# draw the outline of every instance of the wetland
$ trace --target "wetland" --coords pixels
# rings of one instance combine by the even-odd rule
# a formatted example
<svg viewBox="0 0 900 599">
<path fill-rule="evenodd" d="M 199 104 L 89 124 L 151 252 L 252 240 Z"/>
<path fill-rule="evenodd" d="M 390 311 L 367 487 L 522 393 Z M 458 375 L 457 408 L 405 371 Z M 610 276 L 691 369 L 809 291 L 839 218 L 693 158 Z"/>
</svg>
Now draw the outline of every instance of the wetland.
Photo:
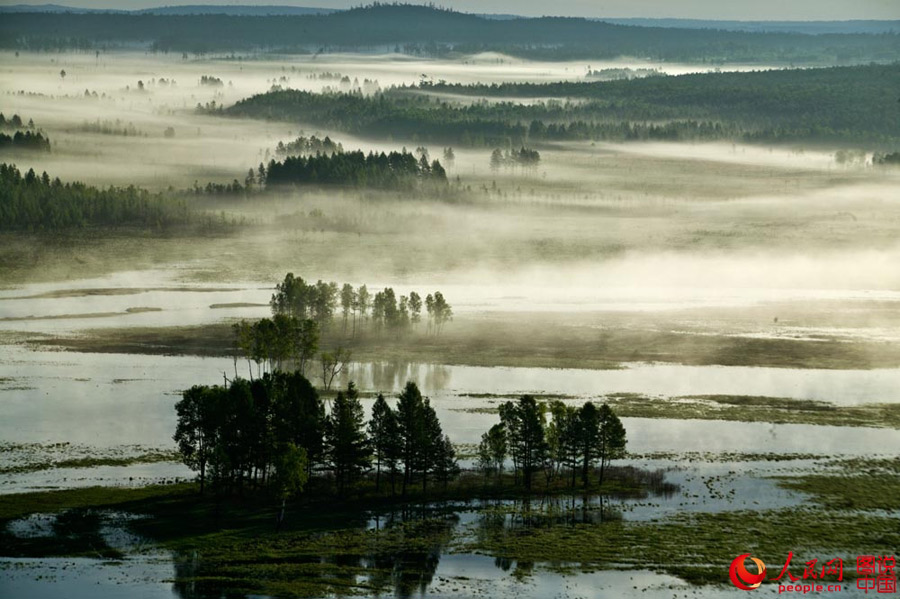
<svg viewBox="0 0 900 599">
<path fill-rule="evenodd" d="M 431 55 L 368 48 L 310 54 L 291 51 L 159 52 L 131 47 L 0 50 L 0 110 L 49 137 L 50 151 L 0 148 L 0 162 L 16 165 L 22 182 L 4 184 L 0 250 L 0 596 L 161 597 L 721 597 L 734 592 L 727 570 L 734 557 L 749 552 L 777 571 L 792 551 L 796 575 L 809 558 L 845 560 L 845 595 L 862 596 L 855 583 L 856 555 L 894 555 L 900 547 L 900 242 L 900 172 L 874 160 L 900 143 L 900 125 L 887 118 L 875 128 L 850 109 L 853 81 L 865 80 L 874 103 L 898 76 L 889 33 L 876 42 L 860 34 L 840 41 L 868 58 L 888 53 L 876 82 L 851 65 L 782 82 L 792 110 L 763 116 L 790 135 L 747 136 L 754 112 L 739 102 L 703 113 L 686 98 L 639 119 L 645 87 L 741 94 L 771 70 L 792 67 L 767 50 L 752 66 L 736 58 L 715 68 L 689 51 L 679 60 L 594 57 L 592 69 L 658 70 L 657 82 L 592 81 L 581 59 L 507 46 L 508 54 L 443 49 Z M 421 466 L 429 485 L 391 494 L 368 457 L 345 488 L 333 455 L 309 462 L 309 479 L 290 492 L 274 488 L 275 465 L 201 492 L 197 466 L 173 440 L 186 390 L 232 388 L 300 367 L 327 415 L 336 414 L 353 382 L 366 427 L 381 394 L 393 412 L 410 381 L 421 391 L 452 451 L 457 477 Z M 583 484 L 570 458 L 542 457 L 532 490 L 522 485 L 519 458 L 508 453 L 486 466 L 479 444 L 523 395 L 534 399 L 545 435 L 587 403 L 611 408 L 626 432 L 624 449 L 590 466 Z M 416 183 L 397 184 L 382 170 L 337 183 L 313 178 L 265 186 L 259 172 L 289 163 L 276 149 L 313 135 L 346 151 L 413 157 Z M 629 120 L 655 126 L 691 118 L 719 121 L 728 135 L 630 140 L 596 132 Z M 314 351 L 274 349 L 276 341 L 243 343 L 238 330 L 283 317 L 318 326 Z M 346 309 L 336 284 L 330 312 L 298 298 L 279 311 L 273 299 L 289 271 L 308 283 L 336 281 L 351 287 Z M 529 129 L 530 116 L 597 123 L 584 137 L 508 134 Z M 815 129 L 807 99 L 823 80 L 844 77 L 821 119 L 836 130 Z M 438 291 L 452 309 L 446 319 L 412 299 L 436 298 Z M 460 119 L 484 132 L 480 137 L 449 128 Z M 437 188 L 422 173 L 437 173 L 436 161 L 447 177 Z M 429 137 L 410 134 L 410 123 L 428 123 Z M 311 96 L 285 106 L 285 89 Z M 363 285 L 380 307 L 359 305 Z M 765 582 L 757 593 L 778 595 L 777 584 Z M 595 104 L 605 88 L 617 99 Z"/>
</svg>

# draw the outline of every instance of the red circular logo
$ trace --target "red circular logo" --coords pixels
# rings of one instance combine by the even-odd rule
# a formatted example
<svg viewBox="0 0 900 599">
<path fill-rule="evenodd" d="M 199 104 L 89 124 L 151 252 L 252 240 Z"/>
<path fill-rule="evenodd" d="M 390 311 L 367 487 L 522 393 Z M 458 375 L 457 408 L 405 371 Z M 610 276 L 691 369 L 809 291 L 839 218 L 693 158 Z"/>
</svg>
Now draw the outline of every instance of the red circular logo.
<svg viewBox="0 0 900 599">
<path fill-rule="evenodd" d="M 758 588 L 765 578 L 766 572 L 765 564 L 759 559 L 751 556 L 747 553 L 739 556 L 733 560 L 730 566 L 729 573 L 731 581 L 737 588 L 748 591 Z M 757 569 L 757 574 L 750 573 L 745 566 L 745 559 L 749 557 L 755 564 Z"/>
</svg>

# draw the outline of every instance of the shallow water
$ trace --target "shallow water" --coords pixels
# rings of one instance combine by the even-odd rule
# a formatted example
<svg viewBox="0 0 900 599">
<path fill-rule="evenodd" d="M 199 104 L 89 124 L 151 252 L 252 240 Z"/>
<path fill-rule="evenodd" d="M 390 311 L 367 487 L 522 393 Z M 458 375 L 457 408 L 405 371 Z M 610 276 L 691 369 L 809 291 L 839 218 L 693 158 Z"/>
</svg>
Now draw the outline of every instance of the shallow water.
<svg viewBox="0 0 900 599">
<path fill-rule="evenodd" d="M 182 390 L 196 384 L 216 384 L 234 376 L 235 364 L 231 359 L 42 351 L 6 345 L 0 358 L 0 378 L 7 379 L 0 388 L 5 417 L 0 424 L 0 440 L 19 443 L 73 442 L 102 446 L 135 444 L 153 446 L 168 445 L 175 418 L 173 407 Z M 638 393 L 656 396 L 711 394 L 763 395 L 849 404 L 900 401 L 900 369 L 865 371 L 829 371 L 738 367 L 658 365 L 636 364 L 621 370 L 590 370 L 523 368 L 496 368 L 438 365 L 370 363 L 351 365 L 345 378 L 354 380 L 362 391 L 394 395 L 410 379 L 434 400 L 449 433 L 457 442 L 470 442 L 488 427 L 473 422 L 495 420 L 496 416 L 449 411 L 497 406 L 498 398 L 465 396 L 484 393 L 511 396 L 527 393 L 547 393 L 599 399 L 612 393 Z M 787 430 L 793 438 L 805 427 L 786 428 L 767 424 L 690 422 L 684 426 L 744 427 L 758 435 L 775 436 L 768 431 Z M 658 423 L 671 432 L 658 442 L 644 444 L 634 437 L 640 452 L 672 449 L 671 442 L 682 434 L 676 421 Z M 727 443 L 731 448 L 754 444 L 733 440 Z M 246 375 L 246 363 L 238 363 L 238 374 Z M 703 451 L 706 447 L 677 447 L 673 449 Z M 850 437 L 859 436 L 857 429 L 847 429 Z M 850 442 L 848 452 L 861 444 Z M 784 447 L 795 447 L 799 443 L 787 442 Z"/>
<path fill-rule="evenodd" d="M 230 318 L 258 319 L 270 315 L 268 303 L 274 291 L 274 285 L 251 281 L 230 281 L 226 283 L 185 282 L 200 265 L 185 264 L 159 270 L 120 272 L 101 277 L 49 283 L 29 284 L 0 290 L 0 330 L 63 334 L 91 328 L 184 326 L 215 323 Z M 844 309 L 856 312 L 874 307 L 881 308 L 885 302 L 900 304 L 900 291 L 889 289 L 717 288 L 682 286 L 636 286 L 523 284 L 488 282 L 473 284 L 442 281 L 428 281 L 427 277 L 416 286 L 390 281 L 351 281 L 355 286 L 365 283 L 372 291 L 391 285 L 399 296 L 414 291 L 424 294 L 431 287 L 439 288 L 451 301 L 456 314 L 525 313 L 583 313 L 602 312 L 647 315 L 685 310 L 771 306 L 774 314 L 786 304 L 802 305 L 810 311 L 818 304 L 833 309 L 833 302 L 845 303 Z M 835 327 L 755 324 L 748 329 L 746 324 L 730 323 L 721 331 L 711 324 L 701 328 L 709 333 L 747 336 L 799 338 L 821 335 L 858 340 L 894 340 L 900 337 L 900 330 L 873 325 L 868 327 Z M 154 311 L 127 313 L 136 308 L 150 308 Z M 691 328 L 696 330 L 698 322 L 690 321 Z"/>
<path fill-rule="evenodd" d="M 587 574 L 565 575 L 541 570 L 539 574 L 522 579 L 513 574 L 524 567 L 513 562 L 498 565 L 493 558 L 473 555 L 443 555 L 429 583 L 417 588 L 413 596 L 435 597 L 511 596 L 540 599 L 556 597 L 671 597 L 673 591 L 688 592 L 697 597 L 718 597 L 723 590 L 691 587 L 675 577 L 646 571 L 606 571 Z M 131 558 L 123 561 L 107 562 L 85 558 L 34 559 L 0 558 L 0 596 L 13 598 L 56 599 L 63 596 L 67 599 L 99 599 L 128 597 L 132 599 L 197 599 L 207 596 L 183 587 L 176 588 L 170 581 L 174 574 L 172 560 L 165 557 L 152 558 Z"/>
<path fill-rule="evenodd" d="M 5 443 L 42 444 L 70 443 L 97 449 L 102 454 L 140 446 L 171 451 L 175 419 L 174 407 L 182 390 L 196 384 L 217 384 L 234 375 L 234 363 L 231 359 L 32 351 L 23 346 L 6 345 L 0 357 L 0 398 L 4 416 L 0 421 L 0 437 Z M 724 367 L 696 367 L 636 364 L 623 370 L 603 371 L 523 368 L 488 368 L 439 365 L 384 364 L 353 364 L 348 373 L 364 393 L 383 392 L 391 398 L 411 379 L 431 398 L 446 432 L 455 443 L 477 443 L 482 433 L 498 420 L 497 414 L 468 412 L 473 409 L 495 408 L 506 398 L 470 396 L 484 392 L 509 396 L 539 392 L 572 395 L 575 403 L 613 393 L 630 392 L 654 395 L 733 394 L 765 395 L 845 403 L 900 402 L 900 370 L 868 371 L 817 371 Z M 624 418 L 631 452 L 641 454 L 657 452 L 809 453 L 819 455 L 857 455 L 882 453 L 900 445 L 900 430 L 692 420 Z M 185 467 L 170 462 L 119 467 L 65 470 L 0 475 L 0 494 L 29 489 L 109 484 L 131 485 L 186 477 Z M 9 452 L 0 457 L 0 466 L 17 465 L 23 461 L 42 461 L 39 447 L 33 457 Z M 373 400 L 370 396 L 363 400 L 367 412 Z M 238 363 L 238 372 L 243 373 L 247 365 Z"/>
<path fill-rule="evenodd" d="M 180 597 L 170 581 L 175 573 L 172 562 L 168 556 L 153 557 L 132 557 L 126 560 L 108 561 L 85 558 L 0 558 L 0 597 L 17 598 L 47 599 L 64 597 L 68 599 L 108 599 L 127 597 L 131 599 L 176 599 Z"/>
<path fill-rule="evenodd" d="M 691 586 L 676 577 L 646 570 L 623 570 L 581 571 L 579 564 L 536 564 L 469 554 L 446 554 L 432 552 L 426 555 L 416 554 L 410 562 L 398 562 L 387 579 L 380 575 L 357 577 L 357 583 L 373 582 L 397 596 L 414 597 L 434 597 L 513 596 L 525 599 L 564 598 L 667 598 L 681 596 L 712 598 L 736 593 L 734 589 L 724 586 Z M 63 597 L 74 599 L 125 597 L 141 599 L 207 599 L 221 595 L 191 584 L 173 584 L 170 580 L 179 573 L 189 576 L 191 564 L 180 557 L 177 563 L 165 555 L 136 555 L 120 561 L 93 560 L 89 558 L 0 558 L 0 596 L 39 599 Z M 766 585 L 754 592 L 762 597 L 778 595 L 777 586 Z M 845 584 L 842 596 L 864 596 L 851 584 Z M 558 568 L 568 568 L 563 574 Z"/>
</svg>

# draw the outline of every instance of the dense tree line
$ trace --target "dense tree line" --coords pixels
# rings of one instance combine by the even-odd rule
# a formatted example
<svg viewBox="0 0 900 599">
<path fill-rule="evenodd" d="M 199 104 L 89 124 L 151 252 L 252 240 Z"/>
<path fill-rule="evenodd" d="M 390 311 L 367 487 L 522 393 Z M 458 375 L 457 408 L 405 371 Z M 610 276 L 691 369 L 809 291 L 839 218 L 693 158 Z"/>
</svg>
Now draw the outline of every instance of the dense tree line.
<svg viewBox="0 0 900 599">
<path fill-rule="evenodd" d="M 586 78 L 596 81 L 605 81 L 628 80 L 636 78 L 659 76 L 665 76 L 664 72 L 658 69 L 652 68 L 641 68 L 633 69 L 627 67 L 623 68 L 606 68 L 594 70 L 589 68 Z"/>
<path fill-rule="evenodd" d="M 275 149 L 276 156 L 302 156 L 320 154 L 328 154 L 343 153 L 344 149 L 341 143 L 332 141 L 328 135 L 323 139 L 318 138 L 315 134 L 309 137 L 301 136 L 286 144 L 281 141 L 279 141 Z"/>
<path fill-rule="evenodd" d="M 50 140 L 40 132 L 24 131 L 16 131 L 12 136 L 8 135 L 4 133 L 0 133 L 0 150 L 7 149 L 20 149 L 44 151 L 50 152 L 51 147 Z"/>
<path fill-rule="evenodd" d="M 497 170 L 502 167 L 519 167 L 527 169 L 535 169 L 540 162 L 540 154 L 537 150 L 525 148 L 524 146 L 519 149 L 515 149 L 503 151 L 499 148 L 495 148 L 491 154 L 490 163 L 492 170 Z"/>
<path fill-rule="evenodd" d="M 3 113 L 0 113 L 0 128 L 5 130 L 9 129 L 16 130 L 26 128 L 32 130 L 36 129 L 33 119 L 29 119 L 27 124 L 24 123 L 22 118 L 17 114 L 13 114 L 8 120 Z"/>
<path fill-rule="evenodd" d="M 553 103 L 525 105 L 511 102 L 483 103 L 461 106 L 432 101 L 428 97 L 396 93 L 366 97 L 356 94 L 323 94 L 294 90 L 281 90 L 258 95 L 241 101 L 225 110 L 221 105 L 209 111 L 216 114 L 299 122 L 306 119 L 356 135 L 387 139 L 398 138 L 437 143 L 452 143 L 467 146 L 520 146 L 530 142 L 580 140 L 712 140 L 742 137 L 744 128 L 717 122 L 679 119 L 663 122 L 621 121 L 598 103 Z"/>
<path fill-rule="evenodd" d="M 202 221 L 199 215 L 190 209 L 183 199 L 160 193 L 155 194 L 130 186 L 125 188 L 113 187 L 103 189 L 79 183 L 62 183 L 59 178 L 51 179 L 45 171 L 39 177 L 32 168 L 23 175 L 14 165 L 0 164 L 0 228 L 12 230 L 45 230 L 49 231 L 90 226 L 131 226 L 160 228 Z"/>
<path fill-rule="evenodd" d="M 200 77 L 199 83 L 201 86 L 216 87 L 224 87 L 224 82 L 220 78 L 213 76 L 204 75 Z"/>
<path fill-rule="evenodd" d="M 86 121 L 80 126 L 76 130 L 80 132 L 101 134 L 106 135 L 115 135 L 129 137 L 146 136 L 146 133 L 139 130 L 130 122 L 126 124 L 119 119 L 111 120 L 102 120 L 98 119 L 95 121 Z"/>
<path fill-rule="evenodd" d="M 900 137 L 900 112 L 896 108 L 896 90 L 900 84 L 900 64 L 887 65 L 711 73 L 650 77 L 624 81 L 596 82 L 516 83 L 463 85 L 442 83 L 423 84 L 424 88 L 438 92 L 477 96 L 545 98 L 569 98 L 589 101 L 584 109 L 596 115 L 621 121 L 658 121 L 676 119 L 719 122 L 737 126 L 744 136 L 765 138 L 794 137 L 801 138 L 834 137 L 888 139 Z"/>
<path fill-rule="evenodd" d="M 445 186 L 447 182 L 446 172 L 438 160 L 429 163 L 424 156 L 419 160 L 410 152 L 373 153 L 365 154 L 361 151 L 354 152 L 320 153 L 313 155 L 289 156 L 281 162 L 271 161 L 265 173 L 265 183 L 266 187 L 301 184 L 333 184 L 386 189 L 413 189 L 424 183 Z"/>
<path fill-rule="evenodd" d="M 230 183 L 217 183 L 209 182 L 203 187 L 196 181 L 191 191 L 197 195 L 235 196 L 296 185 L 336 185 L 400 191 L 426 190 L 439 193 L 449 190 L 446 171 L 438 160 L 428 161 L 427 153 L 418 157 L 407 151 L 383 153 L 344 152 L 342 147 L 329 139 L 312 141 L 301 136 L 290 149 L 280 142 L 276 152 L 288 156 L 281 161 L 270 160 L 267 166 L 261 162 L 256 169 L 249 168 L 242 184 L 237 178 Z M 315 153 L 306 153 L 302 147 L 321 146 Z"/>
<path fill-rule="evenodd" d="M 248 184 L 242 185 L 237 179 L 233 179 L 231 183 L 221 183 L 207 182 L 206 186 L 201 186 L 196 180 L 190 191 L 195 195 L 218 196 L 225 196 L 232 197 L 237 195 L 246 194 L 252 190 L 253 186 L 252 181 Z"/>
<path fill-rule="evenodd" d="M 588 484 L 589 474 L 597 466 L 600 485 L 610 461 L 624 456 L 626 441 L 626 431 L 620 420 L 606 403 L 598 407 L 589 401 L 579 408 L 556 401 L 547 406 L 538 403 L 533 397 L 524 396 L 516 402 L 507 402 L 500 407 L 500 422 L 483 435 L 478 447 L 478 464 L 486 475 L 501 475 L 507 458 L 511 459 L 516 481 L 521 481 L 526 489 L 531 489 L 535 473 L 544 471 L 548 482 L 568 469 L 573 487 L 579 474 L 584 487 Z M 549 423 L 546 418 L 548 410 L 551 417 Z"/>
<path fill-rule="evenodd" d="M 412 90 L 480 96 L 549 98 L 546 102 L 524 104 L 508 101 L 482 102 L 460 105 L 434 100 L 422 94 L 400 89 L 368 97 L 357 94 L 318 94 L 294 90 L 275 91 L 247 98 L 222 112 L 237 116 L 294 121 L 309 120 L 354 134 L 385 138 L 396 137 L 431 142 L 484 146 L 519 146 L 541 141 L 574 140 L 697 140 L 738 139 L 767 141 L 816 140 L 889 142 L 900 138 L 900 112 L 896 108 L 896 90 L 900 84 L 900 68 L 896 64 L 836 68 L 710 73 L 604 82 L 566 82 L 543 84 L 459 85 L 440 83 L 422 85 Z M 558 97 L 571 98 L 571 103 L 549 100 Z"/>
<path fill-rule="evenodd" d="M 340 287 L 334 282 L 323 282 L 309 283 L 289 272 L 278 286 L 270 301 L 273 314 L 314 321 L 321 329 L 332 325 L 339 308 L 343 331 L 354 334 L 370 326 L 377 331 L 388 330 L 401 333 L 420 325 L 423 305 L 427 316 L 426 331 L 438 335 L 452 318 L 452 309 L 440 291 L 425 295 L 424 303 L 420 294 L 414 291 L 407 296 L 398 296 L 391 287 L 372 294 L 364 284 L 355 289 L 348 283 Z"/>
<path fill-rule="evenodd" d="M 238 359 L 246 359 L 250 380 L 254 378 L 254 363 L 257 377 L 278 371 L 292 369 L 305 376 L 309 373 L 312 363 L 318 363 L 324 388 L 328 390 L 350 361 L 351 352 L 340 346 L 329 349 L 321 347 L 322 332 L 335 328 L 339 319 L 342 334 L 353 337 L 365 331 L 401 335 L 419 329 L 422 319 L 422 308 L 426 311 L 426 334 L 438 335 L 452 316 L 452 309 L 440 291 L 426 295 L 424 300 L 415 290 L 407 296 L 399 296 L 389 287 L 372 295 L 364 284 L 355 289 L 350 283 L 339 287 L 337 283 L 320 281 L 308 283 L 288 272 L 283 282 L 278 284 L 270 302 L 274 317 L 251 322 L 242 321 L 232 325 L 234 345 L 233 354 L 236 378 L 238 374 Z"/>
<path fill-rule="evenodd" d="M 524 57 L 546 59 L 599 59 L 623 56 L 639 56 L 661 61 L 744 62 L 756 63 L 773 61 L 807 64 L 893 60 L 900 52 L 900 38 L 895 34 L 870 35 L 850 34 L 805 35 L 794 33 L 756 33 L 702 29 L 631 27 L 578 18 L 544 18 L 492 19 L 424 6 L 378 4 L 324 15 L 282 16 L 238 16 L 218 14 L 194 15 L 6 13 L 0 23 L 0 47 L 37 50 L 88 49 L 144 43 L 158 51 L 201 52 L 239 50 L 262 50 L 312 52 L 323 48 L 338 51 L 392 46 L 397 50 L 420 55 L 466 54 L 493 51 Z"/>
<path fill-rule="evenodd" d="M 330 475 L 339 494 L 343 495 L 364 475 L 374 470 L 376 492 L 380 492 L 383 477 L 389 477 L 392 496 L 400 481 L 403 497 L 411 486 L 420 484 L 424 495 L 431 480 L 445 484 L 460 473 L 453 446 L 443 433 L 437 414 L 413 382 L 409 382 L 399 395 L 396 408 L 392 409 L 381 394 L 375 402 L 368 425 L 357 391 L 352 382 L 333 399 L 329 412 L 316 390 L 301 373 L 276 370 L 252 381 L 236 379 L 226 386 L 195 386 L 183 392 L 181 400 L 176 404 L 177 424 L 174 439 L 185 464 L 198 473 L 202 493 L 210 484 L 217 494 L 242 493 L 250 489 L 268 489 L 283 499 L 302 490 L 312 476 Z"/>
</svg>

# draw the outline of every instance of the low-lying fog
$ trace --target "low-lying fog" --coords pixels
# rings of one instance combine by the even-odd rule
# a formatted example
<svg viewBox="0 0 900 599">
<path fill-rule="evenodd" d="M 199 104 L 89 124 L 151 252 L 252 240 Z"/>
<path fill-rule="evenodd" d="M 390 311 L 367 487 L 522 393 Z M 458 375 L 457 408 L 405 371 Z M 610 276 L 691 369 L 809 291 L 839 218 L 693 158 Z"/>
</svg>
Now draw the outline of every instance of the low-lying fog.
<svg viewBox="0 0 900 599">
<path fill-rule="evenodd" d="M 289 269 L 305 276 L 374 285 L 457 285 L 459 305 L 477 307 L 484 297 L 512 297 L 500 309 L 556 307 L 561 310 L 650 306 L 700 306 L 721 303 L 818 299 L 895 301 L 900 282 L 898 238 L 900 176 L 866 166 L 867 156 L 839 162 L 828 148 L 769 147 L 716 143 L 562 143 L 542 148 L 542 162 L 536 169 L 490 169 L 490 149 L 456 148 L 456 161 L 447 170 L 456 191 L 451 199 L 397 198 L 395 194 L 329 190 L 279 194 L 243 201 L 193 200 L 206 207 L 247 218 L 251 224 L 226 239 L 136 240 L 123 250 L 121 242 L 84 242 L 75 265 L 33 242 L 21 250 L 35 259 L 29 273 L 10 277 L 9 283 L 100 276 L 116 271 L 173 268 L 181 280 L 271 285 Z M 588 64 L 529 62 L 493 54 L 452 61 L 429 61 L 397 56 L 318 55 L 238 60 L 131 53 L 0 54 L 0 112 L 33 120 L 53 141 L 52 153 L 9 153 L 1 159 L 54 176 L 99 185 L 137 185 L 158 189 L 243 179 L 248 169 L 273 157 L 276 144 L 303 134 L 329 135 L 347 149 L 382 150 L 417 147 L 416 142 L 364 140 L 313 125 L 242 120 L 196 114 L 194 106 L 212 101 L 227 104 L 278 85 L 314 90 L 341 85 L 336 74 L 385 86 L 427 79 L 457 81 L 536 81 L 583 78 Z M 590 62 L 592 68 L 649 66 L 638 61 Z M 131 132 L 127 135 L 91 132 L 91 123 Z M 664 65 L 669 73 L 704 69 L 689 65 Z M 222 87 L 200 85 L 201 76 L 220 77 Z M 0 315 L 10 319 L 24 315 L 6 306 Z M 432 158 L 442 158 L 443 147 L 428 145 Z"/>
<path fill-rule="evenodd" d="M 626 520 L 647 519 L 688 511 L 759 510 L 807 503 L 809 496 L 780 489 L 767 476 L 785 472 L 781 462 L 734 462 L 738 453 L 816 457 L 875 456 L 897 446 L 900 431 L 892 428 L 825 426 L 814 418 L 821 405 L 806 406 L 811 419 L 788 423 L 685 419 L 676 409 L 690 395 L 755 396 L 780 402 L 828 402 L 872 415 L 873 404 L 900 404 L 900 173 L 871 167 L 871 155 L 823 147 L 772 147 L 722 143 L 586 143 L 547 144 L 535 169 L 490 168 L 491 148 L 455 148 L 448 194 L 405 194 L 336 188 L 287 190 L 236 198 L 189 196 L 193 206 L 243 223 L 229 230 L 1 232 L 0 246 L 0 493 L 100 485 L 144 485 L 189 476 L 182 463 L 167 462 L 93 468 L 41 467 L 17 472 L 23 464 L 172 450 L 176 402 L 183 389 L 248 372 L 245 363 L 223 355 L 145 355 L 195 340 L 190 330 L 161 328 L 219 324 L 267 316 L 273 287 L 290 270 L 305 279 L 394 288 L 397 294 L 443 292 L 456 316 L 440 338 L 417 331 L 390 340 L 372 335 L 337 383 L 358 382 L 368 414 L 376 391 L 392 397 L 411 379 L 429 396 L 452 442 L 475 444 L 498 417 L 492 411 L 504 397 L 533 392 L 575 403 L 642 394 L 666 404 L 664 417 L 624 417 L 631 454 L 684 453 L 680 459 L 628 457 L 622 464 L 668 469 L 667 479 L 682 485 L 682 493 L 656 501 L 631 500 Z M 652 64 L 637 60 L 542 63 L 486 54 L 451 61 L 368 55 L 213 58 L 142 53 L 0 53 L 0 112 L 30 120 L 52 140 L 52 152 L 4 151 L 0 161 L 99 186 L 134 185 L 156 190 L 244 180 L 247 170 L 274 157 L 276 144 L 304 135 L 330 136 L 347 150 L 414 150 L 414 140 L 368 141 L 308 123 L 263 122 L 201 115 L 197 104 L 227 105 L 277 86 L 320 91 L 358 83 L 368 90 L 423 81 L 477 82 L 585 80 L 588 68 L 655 68 L 671 74 L 710 70 L 707 65 Z M 99 569 L 69 560 L 16 561 L 6 587 L 15 595 L 50 596 L 72 588 L 86 596 L 171 595 L 171 566 L 145 568 L 142 555 Z M 713 598 L 722 587 L 687 587 L 669 575 L 612 572 L 547 575 L 517 581 L 484 556 L 442 556 L 436 580 L 449 576 L 455 593 L 459 572 L 500 580 L 482 595 L 547 596 L 551 591 L 608 588 L 619 595 L 669 596 L 674 588 Z M 712 464 L 689 457 L 700 452 L 725 458 Z M 429 144 L 430 157 L 443 160 L 444 148 Z M 221 85 L 201 85 L 201 76 L 221 79 Z M 448 357 L 472 351 L 477 361 Z M 753 360 L 740 361 L 754 342 Z M 228 330 L 204 326 L 198 334 Z"/>
</svg>

